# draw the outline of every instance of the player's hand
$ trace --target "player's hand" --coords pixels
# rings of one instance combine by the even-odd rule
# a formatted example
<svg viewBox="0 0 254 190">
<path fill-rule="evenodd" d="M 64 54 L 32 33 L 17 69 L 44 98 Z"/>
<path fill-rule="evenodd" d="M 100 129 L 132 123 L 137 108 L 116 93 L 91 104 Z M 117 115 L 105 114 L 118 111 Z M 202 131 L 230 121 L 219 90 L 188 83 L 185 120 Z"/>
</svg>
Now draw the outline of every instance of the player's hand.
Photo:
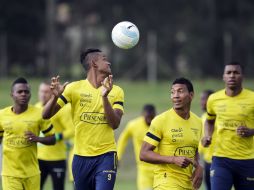
<svg viewBox="0 0 254 190">
<path fill-rule="evenodd" d="M 197 190 L 195 189 L 199 189 L 200 185 L 201 186 L 203 178 L 203 170 L 202 166 L 198 165 L 197 166 L 194 171 L 191 177 L 192 184 L 194 189 Z"/>
<path fill-rule="evenodd" d="M 238 127 L 236 131 L 238 133 L 236 134 L 242 137 L 248 137 L 253 136 L 254 131 L 252 130 L 254 129 L 251 129 L 245 126 L 242 126 Z"/>
<path fill-rule="evenodd" d="M 104 79 L 102 83 L 101 81 L 102 89 L 101 95 L 104 97 L 108 97 L 107 96 L 112 89 L 113 87 L 113 77 L 114 76 L 110 75 Z"/>
<path fill-rule="evenodd" d="M 38 142 L 39 141 L 39 137 L 34 134 L 34 133 L 30 131 L 26 131 L 25 134 L 25 138 L 26 138 L 28 142 Z"/>
<path fill-rule="evenodd" d="M 204 147 L 208 147 L 211 143 L 212 141 L 212 137 L 210 136 L 204 136 L 201 141 L 201 142 Z"/>
<path fill-rule="evenodd" d="M 189 166 L 191 164 L 193 164 L 193 160 L 189 158 L 181 156 L 175 156 L 172 158 L 172 162 L 176 165 L 180 166 L 181 168 L 185 168 Z"/>
<path fill-rule="evenodd" d="M 61 85 L 59 80 L 60 76 L 55 76 L 57 77 L 52 77 L 51 79 L 51 83 L 50 87 L 52 92 L 55 97 L 60 97 L 60 96 L 63 92 L 65 88 L 68 83 L 69 82 L 66 82 L 62 85 Z"/>
</svg>

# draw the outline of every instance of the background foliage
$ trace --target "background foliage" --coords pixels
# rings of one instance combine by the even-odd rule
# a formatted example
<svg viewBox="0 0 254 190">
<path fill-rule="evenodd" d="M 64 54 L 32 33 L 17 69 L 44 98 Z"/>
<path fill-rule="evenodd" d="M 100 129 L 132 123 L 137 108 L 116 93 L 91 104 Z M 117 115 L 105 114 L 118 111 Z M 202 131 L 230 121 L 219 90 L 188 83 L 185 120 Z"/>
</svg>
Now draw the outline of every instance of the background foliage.
<svg viewBox="0 0 254 190">
<path fill-rule="evenodd" d="M 178 75 L 186 75 L 200 77 L 219 76 L 225 62 L 233 60 L 238 60 L 244 63 L 248 69 L 246 75 L 251 76 L 254 69 L 254 59 L 253 55 L 254 47 L 254 29 L 253 25 L 254 13 L 254 1 L 250 0 L 179 0 L 165 1 L 143 0 L 136 1 L 132 0 L 127 1 L 107 0 L 106 2 L 98 0 L 44 0 L 28 0 L 24 2 L 17 0 L 0 0 L 0 50 L 1 76 L 7 76 L 21 74 L 33 76 L 46 76 L 58 73 L 66 77 L 77 78 L 82 74 L 78 68 L 80 50 L 89 47 L 99 47 L 106 51 L 110 56 L 115 72 L 115 78 L 142 79 L 147 78 L 147 61 L 151 48 L 156 57 L 157 67 L 157 78 L 164 79 Z M 110 34 L 114 24 L 127 19 L 138 26 L 141 34 L 140 42 L 135 48 L 127 51 L 116 48 L 112 43 Z"/>
</svg>

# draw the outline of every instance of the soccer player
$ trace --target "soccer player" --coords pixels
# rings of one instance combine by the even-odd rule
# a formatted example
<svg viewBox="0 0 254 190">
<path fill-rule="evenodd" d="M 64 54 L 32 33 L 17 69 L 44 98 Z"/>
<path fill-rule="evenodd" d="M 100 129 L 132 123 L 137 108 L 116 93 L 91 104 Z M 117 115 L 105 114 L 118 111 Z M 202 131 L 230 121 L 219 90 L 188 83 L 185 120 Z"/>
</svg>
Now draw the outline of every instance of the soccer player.
<svg viewBox="0 0 254 190">
<path fill-rule="evenodd" d="M 62 107 L 68 103 L 70 103 L 72 108 L 72 113 L 71 113 L 75 128 L 74 153 L 72 168 L 74 178 L 74 182 L 76 190 L 95 190 L 112 190 L 115 182 L 117 167 L 116 145 L 114 135 L 114 129 L 117 129 L 120 123 L 123 112 L 124 93 L 121 88 L 113 84 L 113 78 L 111 72 L 110 63 L 104 53 L 98 49 L 87 49 L 86 51 L 81 53 L 81 63 L 87 72 L 87 79 L 73 82 L 68 85 L 67 84 L 61 85 L 59 81 L 59 77 L 53 77 L 52 80 L 51 87 L 53 95 L 49 101 L 44 107 L 43 116 L 45 118 L 49 118 L 57 112 Z"/>
<path fill-rule="evenodd" d="M 55 137 L 57 141 L 55 145 L 51 146 L 46 146 L 38 143 L 38 155 L 39 165 L 41 173 L 41 190 L 42 190 L 45 183 L 48 175 L 50 175 L 52 179 L 53 190 L 62 190 L 64 189 L 66 170 L 66 163 L 67 155 L 66 153 L 67 149 L 65 141 L 74 136 L 74 128 L 71 116 L 71 108 L 70 104 L 68 104 L 50 119 L 53 125 L 55 130 Z M 36 106 L 43 108 L 52 95 L 50 87 L 50 84 L 46 82 L 42 82 L 39 87 L 38 93 L 39 101 Z"/>
<path fill-rule="evenodd" d="M 211 190 L 210 175 L 210 171 L 212 159 L 212 155 L 214 150 L 214 146 L 216 135 L 216 133 L 214 133 L 212 137 L 213 139 L 213 143 L 208 147 L 203 147 L 203 146 L 200 140 L 199 147 L 199 153 L 203 156 L 204 164 L 204 179 L 206 187 L 207 190 Z M 209 90 L 204 90 L 201 94 L 200 102 L 203 113 L 201 117 L 202 121 L 203 127 L 205 126 L 206 114 L 206 108 L 208 97 L 215 91 Z M 203 129 L 202 132 L 204 131 Z"/>
<path fill-rule="evenodd" d="M 37 142 L 48 145 L 51 145 L 55 143 L 55 138 L 53 128 L 49 121 L 42 119 L 42 109 L 37 108 L 29 104 L 30 96 L 31 98 L 30 87 L 25 78 L 18 78 L 13 82 L 11 90 L 11 96 L 14 102 L 14 106 L 6 107 L 0 111 L 0 136 L 3 137 L 3 157 L 2 180 L 2 184 L 3 190 L 17 189 L 36 190 L 40 190 L 40 172 L 37 157 Z M 39 137 L 40 130 L 46 137 Z"/>
<path fill-rule="evenodd" d="M 243 66 L 238 62 L 231 62 L 226 64 L 224 68 L 223 79 L 225 83 L 225 89 L 219 91 L 213 94 L 208 98 L 207 107 L 207 117 L 205 127 L 205 135 L 202 140 L 203 146 L 208 146 L 212 141 L 212 135 L 214 131 L 214 124 L 216 119 L 216 124 L 217 130 L 215 131 L 217 136 L 215 144 L 216 148 L 214 150 L 210 176 L 211 176 L 211 184 L 212 190 L 230 190 L 233 185 L 236 190 L 254 190 L 254 144 L 253 140 L 254 130 L 254 92 L 244 88 L 242 84 L 243 78 Z"/>
<path fill-rule="evenodd" d="M 202 183 L 203 169 L 198 161 L 198 147 L 202 132 L 202 123 L 200 118 L 190 111 L 191 104 L 194 94 L 193 85 L 188 79 L 182 78 L 178 78 L 172 83 L 171 92 L 171 99 L 174 107 L 166 111 L 154 118 L 145 137 L 141 148 L 140 157 L 142 161 L 148 162 L 156 165 L 154 177 L 154 184 L 153 188 L 156 190 L 169 190 L 167 189 L 185 190 L 198 189 Z M 157 146 L 158 152 L 153 152 Z"/>
<path fill-rule="evenodd" d="M 142 116 L 136 118 L 128 122 L 127 126 L 126 127 L 121 134 L 118 140 L 117 147 L 118 159 L 121 160 L 123 153 L 124 155 L 125 148 L 129 139 L 132 138 L 136 160 L 137 168 L 137 182 L 138 190 L 152 190 L 153 184 L 153 177 L 154 165 L 144 162 L 140 161 L 139 156 L 141 147 L 144 137 L 146 133 L 147 132 L 152 120 L 155 116 L 156 115 L 156 111 L 154 106 L 150 104 L 146 104 L 145 106 L 144 104 Z"/>
</svg>

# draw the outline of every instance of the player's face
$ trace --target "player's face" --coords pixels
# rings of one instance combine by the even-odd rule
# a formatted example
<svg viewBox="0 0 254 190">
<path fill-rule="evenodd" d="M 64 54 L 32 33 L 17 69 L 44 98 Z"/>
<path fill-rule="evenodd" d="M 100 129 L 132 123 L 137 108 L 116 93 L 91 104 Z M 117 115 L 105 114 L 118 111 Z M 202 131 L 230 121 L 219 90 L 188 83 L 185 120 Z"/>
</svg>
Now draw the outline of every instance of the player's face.
<svg viewBox="0 0 254 190">
<path fill-rule="evenodd" d="M 151 122 L 155 116 L 156 115 L 155 112 L 150 112 L 152 113 L 146 112 L 144 112 L 144 116 L 146 124 L 149 126 L 150 126 Z"/>
<path fill-rule="evenodd" d="M 48 85 L 44 83 L 42 83 L 39 88 L 38 94 L 39 100 L 42 104 L 43 105 L 45 105 L 47 103 L 51 96 L 51 92 L 50 85 Z"/>
<path fill-rule="evenodd" d="M 102 54 L 104 53 L 99 53 L 98 57 L 97 58 L 97 62 L 96 60 L 98 67 L 98 71 L 107 75 L 110 75 L 111 74 L 111 70 L 110 66 L 111 64 L 107 59 L 106 55 Z"/>
<path fill-rule="evenodd" d="M 12 89 L 11 95 L 13 99 L 15 104 L 23 106 L 21 105 L 28 105 L 31 95 L 30 90 L 30 88 L 28 84 L 17 83 L 19 84 L 15 84 Z"/>
<path fill-rule="evenodd" d="M 173 105 L 174 109 L 177 110 L 183 109 L 190 106 L 191 101 L 193 97 L 193 92 L 189 92 L 185 84 L 174 84 L 171 89 L 171 98 Z"/>
<path fill-rule="evenodd" d="M 226 65 L 224 70 L 223 79 L 225 83 L 226 87 L 231 88 L 229 89 L 233 89 L 241 87 L 243 78 L 242 71 L 241 67 L 238 65 Z"/>
</svg>

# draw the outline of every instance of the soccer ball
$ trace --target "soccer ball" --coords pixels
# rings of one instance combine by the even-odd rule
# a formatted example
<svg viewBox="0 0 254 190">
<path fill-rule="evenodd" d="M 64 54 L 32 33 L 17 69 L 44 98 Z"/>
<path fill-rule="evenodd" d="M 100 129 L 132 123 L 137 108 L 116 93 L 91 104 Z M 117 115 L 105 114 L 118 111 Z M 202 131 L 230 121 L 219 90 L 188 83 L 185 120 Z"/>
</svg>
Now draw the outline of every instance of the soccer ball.
<svg viewBox="0 0 254 190">
<path fill-rule="evenodd" d="M 129 49 L 133 47 L 138 43 L 139 39 L 139 31 L 136 25 L 132 23 L 127 21 L 123 21 L 115 25 L 112 31 L 112 33 L 111 35 L 113 43 L 118 47 L 124 49 Z"/>
</svg>

